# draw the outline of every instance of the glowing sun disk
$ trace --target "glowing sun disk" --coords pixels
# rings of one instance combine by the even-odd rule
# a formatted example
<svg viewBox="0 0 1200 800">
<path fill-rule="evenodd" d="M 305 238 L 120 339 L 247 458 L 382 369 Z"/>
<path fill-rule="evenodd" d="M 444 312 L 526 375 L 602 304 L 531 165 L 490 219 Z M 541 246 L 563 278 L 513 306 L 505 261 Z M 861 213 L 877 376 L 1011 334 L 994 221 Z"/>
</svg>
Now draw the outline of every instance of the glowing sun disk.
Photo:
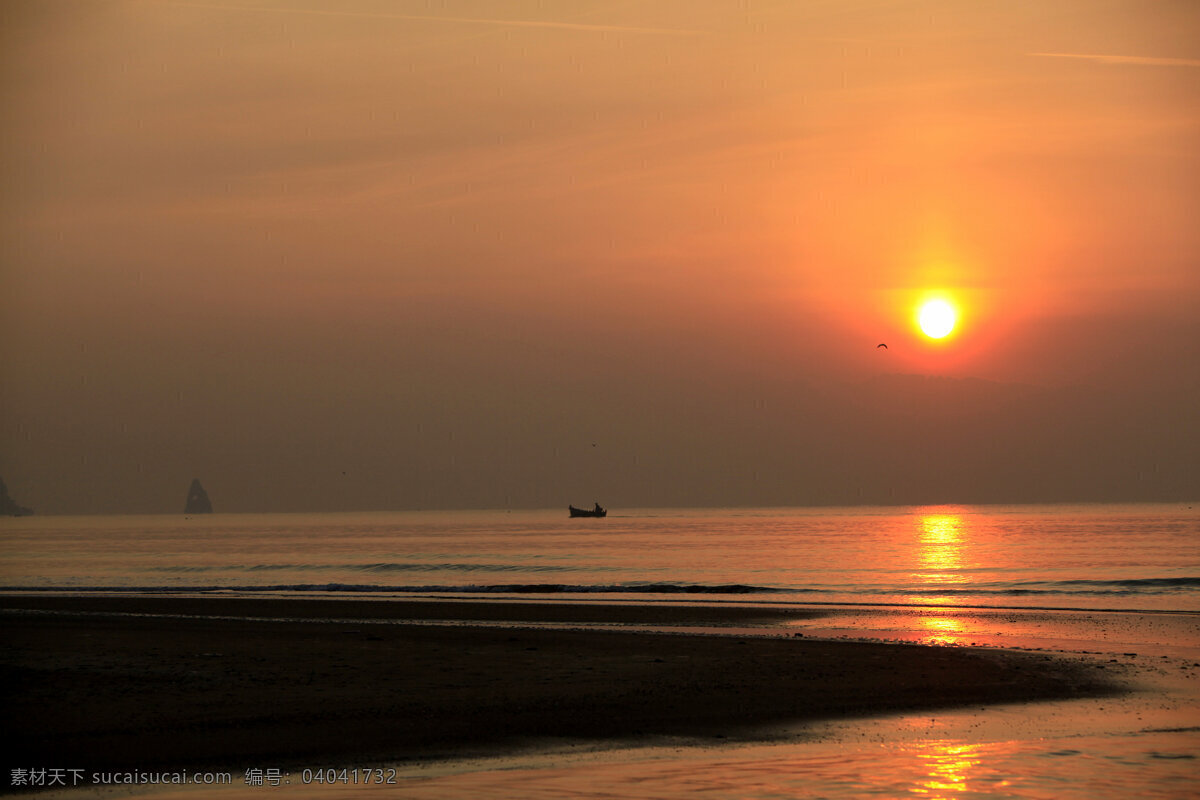
<svg viewBox="0 0 1200 800">
<path fill-rule="evenodd" d="M 919 327 L 929 338 L 940 339 L 946 337 L 955 327 L 957 314 L 953 306 L 945 300 L 935 299 L 926 302 L 920 307 L 918 318 Z"/>
</svg>

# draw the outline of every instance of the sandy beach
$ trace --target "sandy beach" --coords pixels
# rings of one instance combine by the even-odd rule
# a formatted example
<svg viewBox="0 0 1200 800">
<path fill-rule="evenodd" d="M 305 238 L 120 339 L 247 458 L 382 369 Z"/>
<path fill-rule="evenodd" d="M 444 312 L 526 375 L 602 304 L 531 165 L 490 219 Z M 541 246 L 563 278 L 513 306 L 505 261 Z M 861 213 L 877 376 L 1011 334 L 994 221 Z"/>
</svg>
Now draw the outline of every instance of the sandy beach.
<svg viewBox="0 0 1200 800">
<path fill-rule="evenodd" d="M 537 629 L 531 623 L 612 623 L 690 626 L 742 625 L 800 613 L 759 609 L 585 604 L 233 599 L 229 598 L 10 596 L 0 599 L 6 638 L 0 661 L 5 683 L 4 726 L 19 734 L 8 758 L 13 766 L 123 769 L 367 764 L 514 752 L 547 743 L 656 741 L 664 737 L 717 741 L 768 737 L 770 725 L 799 721 L 845 719 L 894 712 L 1099 695 L 1120 691 L 1101 669 L 1033 653 L 852 642 L 811 641 L 763 628 L 763 636 L 631 632 L 619 629 Z"/>
</svg>

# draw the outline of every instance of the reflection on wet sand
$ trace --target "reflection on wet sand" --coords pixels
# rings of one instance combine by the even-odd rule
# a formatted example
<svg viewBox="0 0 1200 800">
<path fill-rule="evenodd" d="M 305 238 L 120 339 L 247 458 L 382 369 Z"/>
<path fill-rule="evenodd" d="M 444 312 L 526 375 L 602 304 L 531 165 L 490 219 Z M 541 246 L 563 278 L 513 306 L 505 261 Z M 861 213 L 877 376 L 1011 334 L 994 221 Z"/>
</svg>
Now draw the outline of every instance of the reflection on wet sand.
<svg viewBox="0 0 1200 800">
<path fill-rule="evenodd" d="M 957 800 L 968 798 L 1021 798 L 1025 800 L 1085 800 L 1137 796 L 1143 799 L 1194 797 L 1198 748 L 1178 734 L 1148 732 L 1117 737 L 1079 735 L 978 742 L 954 738 L 887 740 L 872 744 L 839 742 L 735 747 L 714 750 L 666 748 L 519 757 L 399 769 L 397 787 L 410 800 L 466 797 L 496 800 L 600 800 L 616 797 L 657 798 L 673 800 L 703 796 L 765 800 L 782 797 L 856 798 L 865 796 Z M 284 797 L 316 798 L 369 796 L 363 787 L 340 785 L 281 787 Z M 232 787 L 220 796 L 229 800 L 255 800 L 262 789 Z M 192 800 L 198 793 L 158 791 L 153 800 Z M 921 718 L 895 718 L 893 731 L 921 724 Z"/>
<path fill-rule="evenodd" d="M 948 741 L 929 741 L 919 743 L 912 748 L 922 778 L 917 780 L 912 789 L 913 793 L 936 800 L 952 798 L 969 790 L 969 783 L 973 769 L 979 766 L 983 753 L 982 745 Z"/>
<path fill-rule="evenodd" d="M 949 616 L 938 616 L 934 617 L 920 617 L 917 623 L 929 633 L 922 640 L 928 643 L 946 645 L 955 645 L 963 643 L 963 634 L 967 631 L 963 619 Z"/>
</svg>

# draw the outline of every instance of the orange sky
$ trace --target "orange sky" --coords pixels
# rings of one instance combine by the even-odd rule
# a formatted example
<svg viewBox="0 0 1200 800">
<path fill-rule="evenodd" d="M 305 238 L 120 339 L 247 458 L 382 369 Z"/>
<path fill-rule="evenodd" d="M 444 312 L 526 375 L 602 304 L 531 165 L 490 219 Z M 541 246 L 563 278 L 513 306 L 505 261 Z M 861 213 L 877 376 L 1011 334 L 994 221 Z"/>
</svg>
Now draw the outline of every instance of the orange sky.
<svg viewBox="0 0 1200 800">
<path fill-rule="evenodd" d="M 138 1 L 0 6 L 3 112 L 0 472 L 19 501 L 47 511 L 175 510 L 194 475 L 230 510 L 508 505 L 781 503 L 1182 498 L 1198 487 L 1194 403 L 1200 298 L 1200 47 L 1200 5 L 1180 2 L 502 2 Z M 954 337 L 938 345 L 920 336 L 913 322 L 915 301 L 934 289 L 955 298 L 962 314 Z M 955 450 L 940 463 L 916 431 L 1002 444 L 1003 454 Z M 932 399 L 897 374 L 946 378 Z M 873 425 L 902 428 L 908 438 L 855 439 Z M 611 444 L 602 457 L 578 446 L 600 437 Z M 973 420 L 964 430 L 938 423 L 957 413 Z M 974 379 L 995 382 L 982 401 Z M 912 475 L 897 483 L 880 464 Z"/>
</svg>

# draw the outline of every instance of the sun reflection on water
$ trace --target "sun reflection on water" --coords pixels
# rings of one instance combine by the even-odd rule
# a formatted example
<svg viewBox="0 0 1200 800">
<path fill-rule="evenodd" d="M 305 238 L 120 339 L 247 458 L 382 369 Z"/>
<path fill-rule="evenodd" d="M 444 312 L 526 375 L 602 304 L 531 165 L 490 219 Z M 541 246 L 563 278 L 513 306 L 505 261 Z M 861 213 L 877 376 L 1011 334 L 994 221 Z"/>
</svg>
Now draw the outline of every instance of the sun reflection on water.
<svg viewBox="0 0 1200 800">
<path fill-rule="evenodd" d="M 916 565 L 910 580 L 917 589 L 917 595 L 911 598 L 914 602 L 931 606 L 947 606 L 953 601 L 937 590 L 944 588 L 959 588 L 970 580 L 964 569 L 965 553 L 969 540 L 967 528 L 963 515 L 950 513 L 926 513 L 918 516 L 916 523 Z M 952 645 L 961 643 L 967 628 L 963 620 L 948 613 L 921 617 L 919 624 L 929 632 L 927 642 Z"/>
<path fill-rule="evenodd" d="M 921 572 L 913 577 L 926 583 L 939 584 L 958 584 L 967 582 L 968 578 L 962 574 L 965 528 L 962 516 L 951 514 L 927 514 L 919 517 L 918 541 L 918 564 Z"/>
<path fill-rule="evenodd" d="M 922 514 L 917 519 L 916 570 L 911 577 L 914 584 L 934 589 L 967 583 L 969 579 L 963 572 L 963 553 L 966 537 L 964 522 L 961 516 L 953 514 Z M 941 598 L 932 597 L 928 598 L 917 598 L 918 602 L 933 604 L 944 602 Z"/>
</svg>

